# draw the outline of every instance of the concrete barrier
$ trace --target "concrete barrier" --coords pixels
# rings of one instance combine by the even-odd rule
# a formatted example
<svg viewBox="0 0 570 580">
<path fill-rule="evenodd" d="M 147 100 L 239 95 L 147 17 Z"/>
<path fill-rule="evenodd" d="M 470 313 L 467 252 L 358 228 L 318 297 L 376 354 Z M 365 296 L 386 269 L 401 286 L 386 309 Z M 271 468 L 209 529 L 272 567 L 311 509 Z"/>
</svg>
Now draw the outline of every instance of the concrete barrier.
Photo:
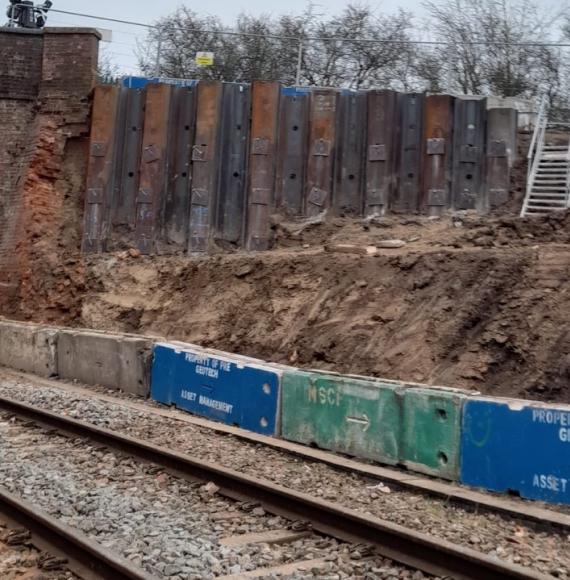
<svg viewBox="0 0 570 580">
<path fill-rule="evenodd" d="M 461 454 L 461 483 L 497 492 L 517 493 L 525 498 L 557 503 L 570 504 L 570 405 L 543 404 L 538 402 L 484 397 L 479 397 L 467 401 L 464 406 Z"/>
<path fill-rule="evenodd" d="M 260 364 L 255 360 L 216 351 L 215 354 L 208 349 L 203 349 L 181 343 L 160 343 L 155 345 L 152 372 L 152 386 L 151 397 L 156 401 L 186 410 L 197 415 L 266 435 L 279 435 L 280 430 L 281 370 L 275 368 L 270 365 Z"/>
<path fill-rule="evenodd" d="M 0 365 L 45 377 L 50 377 L 58 375 L 57 345 L 58 339 L 58 331 L 52 328 L 29 324 L 9 321 L 0 321 Z"/>
<path fill-rule="evenodd" d="M 0 319 L 0 365 L 46 377 L 54 376 L 87 384 L 100 385 L 145 397 L 150 395 L 152 366 L 152 396 L 157 401 L 173 405 L 199 415 L 257 432 L 328 449 L 383 463 L 404 465 L 413 471 L 426 473 L 492 491 L 516 493 L 528 499 L 570 504 L 570 406 L 496 398 L 456 389 L 314 370 L 306 371 L 179 342 L 164 342 L 158 338 L 84 330 L 61 329 Z"/>
<path fill-rule="evenodd" d="M 152 340 L 146 338 L 93 332 L 62 330 L 59 334 L 57 354 L 59 375 L 61 379 L 76 380 L 87 384 L 100 385 L 147 398 L 150 391 L 150 370 L 152 351 Z"/>
<path fill-rule="evenodd" d="M 283 375 L 283 386 L 282 434 L 285 439 L 362 458 L 390 464 L 397 464 L 400 458 L 402 425 L 401 384 L 359 379 L 332 374 L 291 370 Z"/>
<path fill-rule="evenodd" d="M 426 386 L 422 388 L 410 387 L 403 392 L 403 433 L 402 456 L 403 463 L 411 470 L 432 475 L 451 480 L 457 480 L 459 471 L 462 407 L 468 393 L 456 390 Z"/>
</svg>

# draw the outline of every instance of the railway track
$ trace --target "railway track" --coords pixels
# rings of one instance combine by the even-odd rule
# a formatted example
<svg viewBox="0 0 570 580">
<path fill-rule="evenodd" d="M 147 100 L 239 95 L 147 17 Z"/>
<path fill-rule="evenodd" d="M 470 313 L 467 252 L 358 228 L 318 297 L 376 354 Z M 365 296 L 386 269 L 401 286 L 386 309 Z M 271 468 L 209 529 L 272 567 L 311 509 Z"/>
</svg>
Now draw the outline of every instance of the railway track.
<svg viewBox="0 0 570 580">
<path fill-rule="evenodd" d="M 472 549 L 456 545 L 398 525 L 259 479 L 124 435 L 7 398 L 0 397 L 0 411 L 58 433 L 77 438 L 92 445 L 96 444 L 158 467 L 199 486 L 210 486 L 223 496 L 246 506 L 260 506 L 256 508 L 280 518 L 275 524 L 278 528 L 264 529 L 249 537 L 241 533 L 220 539 L 228 545 L 239 541 L 257 544 L 286 543 L 294 541 L 324 542 L 322 550 L 316 545 L 310 549 L 317 557 L 290 563 L 288 570 L 276 568 L 280 575 L 327 565 L 326 554 L 333 549 L 330 538 L 335 538 L 334 550 L 342 561 L 343 554 L 349 562 L 356 554 L 358 566 L 370 559 L 385 558 L 437 577 L 465 579 L 534 578 L 550 578 L 541 573 L 482 554 Z M 233 577 L 262 577 L 271 574 L 271 567 L 236 573 Z M 234 519 L 239 520 L 239 513 L 230 508 L 222 510 L 230 522 Z M 110 576 L 103 574 L 101 578 L 138 577 L 134 576 Z"/>
<path fill-rule="evenodd" d="M 129 429 L 127 433 L 145 439 L 164 423 L 177 424 L 183 427 L 189 435 L 198 434 L 203 438 L 206 432 L 210 434 L 208 441 L 214 438 L 239 441 L 248 446 L 260 446 L 284 457 L 298 457 L 305 464 L 317 463 L 335 470 L 382 482 L 401 489 L 450 502 L 480 512 L 488 512 L 539 524 L 547 524 L 562 530 L 570 530 L 570 511 L 551 506 L 543 507 L 538 503 L 473 490 L 441 480 L 426 477 L 389 467 L 364 462 L 329 452 L 277 438 L 262 435 L 236 427 L 207 420 L 176 409 L 156 405 L 148 401 L 134 400 L 122 393 L 115 391 L 105 394 L 93 389 L 50 379 L 41 378 L 16 371 L 1 369 L 0 379 L 5 378 L 14 383 L 18 400 L 29 402 L 29 395 L 19 386 L 29 386 L 33 381 L 35 392 L 40 388 L 60 394 L 57 405 L 45 399 L 48 409 L 57 412 L 65 398 L 76 405 L 81 405 L 82 400 L 101 405 L 101 411 L 111 414 L 113 409 L 121 409 L 121 415 L 131 414 L 139 418 L 145 415 L 148 426 L 137 424 L 136 429 Z M 110 420 L 113 431 L 122 431 L 125 420 Z M 0 396 L 3 388 L 0 381 Z M 229 446 L 223 453 L 230 452 Z"/>
<path fill-rule="evenodd" d="M 129 562 L 119 557 L 78 531 L 73 529 L 0 487 L 0 518 L 20 533 L 24 533 L 27 541 L 43 551 L 48 551 L 54 558 L 60 558 L 70 570 L 74 571 L 80 577 L 86 580 L 103 578 L 117 580 L 151 580 L 150 576 L 143 572 L 132 567 Z"/>
</svg>

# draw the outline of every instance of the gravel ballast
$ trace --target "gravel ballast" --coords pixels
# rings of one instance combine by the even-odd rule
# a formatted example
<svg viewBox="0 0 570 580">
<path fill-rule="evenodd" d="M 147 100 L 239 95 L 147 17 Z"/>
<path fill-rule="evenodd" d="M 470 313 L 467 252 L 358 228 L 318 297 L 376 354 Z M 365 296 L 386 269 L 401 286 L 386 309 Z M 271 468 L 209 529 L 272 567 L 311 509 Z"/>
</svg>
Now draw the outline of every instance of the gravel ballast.
<svg viewBox="0 0 570 580">
<path fill-rule="evenodd" d="M 350 508 L 472 548 L 491 556 L 532 568 L 561 579 L 570 579 L 570 535 L 560 530 L 488 512 L 478 513 L 446 501 L 342 471 L 321 463 L 312 462 L 281 451 L 181 421 L 153 414 L 153 403 L 148 403 L 148 412 L 138 411 L 121 404 L 121 399 L 109 402 L 24 379 L 17 379 L 5 374 L 1 379 L 0 394 L 49 410 L 135 437 L 258 477 L 264 478 L 284 486 L 344 505 Z"/>
<path fill-rule="evenodd" d="M 424 579 L 423 573 L 404 568 L 382 558 L 364 558 L 351 546 L 314 534 L 282 545 L 252 544 L 229 547 L 219 541 L 225 538 L 288 528 L 290 522 L 268 514 L 260 507 L 245 507 L 219 496 L 213 484 L 191 483 L 171 476 L 152 465 L 140 462 L 79 438 L 70 438 L 16 418 L 5 412 L 0 414 L 0 480 L 5 488 L 38 508 L 86 534 L 156 577 L 177 580 L 207 579 L 296 562 L 324 560 L 323 564 L 282 577 L 301 578 Z"/>
</svg>

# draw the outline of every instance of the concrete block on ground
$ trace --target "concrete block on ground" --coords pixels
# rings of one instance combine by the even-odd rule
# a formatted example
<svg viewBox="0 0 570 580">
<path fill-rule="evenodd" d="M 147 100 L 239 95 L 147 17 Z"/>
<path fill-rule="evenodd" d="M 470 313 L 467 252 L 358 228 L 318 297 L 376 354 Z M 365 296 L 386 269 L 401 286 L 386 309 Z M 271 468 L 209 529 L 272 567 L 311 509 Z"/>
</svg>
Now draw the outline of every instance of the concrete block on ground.
<svg viewBox="0 0 570 580">
<path fill-rule="evenodd" d="M 44 326 L 1 320 L 0 325 L 0 365 L 45 377 L 51 377 L 58 375 L 57 345 L 58 341 L 58 330 Z"/>
<path fill-rule="evenodd" d="M 75 380 L 86 384 L 99 385 L 148 398 L 150 391 L 150 369 L 152 353 L 152 340 L 146 338 L 99 333 L 95 332 L 66 330 L 60 332 L 58 350 L 58 368 L 60 379 Z"/>
</svg>

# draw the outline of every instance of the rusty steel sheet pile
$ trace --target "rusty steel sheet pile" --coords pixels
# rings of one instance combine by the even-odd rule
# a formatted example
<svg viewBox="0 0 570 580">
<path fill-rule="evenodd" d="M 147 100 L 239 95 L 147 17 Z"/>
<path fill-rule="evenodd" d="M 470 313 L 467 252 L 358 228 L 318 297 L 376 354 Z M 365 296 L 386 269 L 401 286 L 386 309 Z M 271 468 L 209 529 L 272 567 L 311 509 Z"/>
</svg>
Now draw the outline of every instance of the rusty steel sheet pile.
<svg viewBox="0 0 570 580">
<path fill-rule="evenodd" d="M 143 254 L 203 253 L 240 250 L 262 251 L 271 249 L 274 241 L 274 215 L 286 218 L 315 218 L 325 213 L 355 217 L 382 216 L 391 212 L 439 216 L 448 210 L 476 210 L 483 213 L 507 204 L 510 192 L 510 174 L 517 146 L 517 112 L 509 108 L 487 110 L 487 99 L 377 90 L 339 90 L 332 88 L 282 87 L 279 82 L 259 81 L 252 84 L 197 80 L 181 86 L 149 83 L 142 88 L 97 87 L 94 98 L 85 203 L 83 252 L 96 253 L 136 248 Z"/>
<path fill-rule="evenodd" d="M 169 136 L 167 187 L 162 202 L 160 220 L 160 233 L 157 242 L 160 253 L 172 253 L 185 250 L 188 243 L 188 223 L 190 211 L 190 186 L 192 177 L 191 168 L 191 153 L 194 142 L 196 111 L 196 87 L 175 87 L 172 96 Z"/>
<path fill-rule="evenodd" d="M 432 95 L 425 99 L 423 159 L 423 178 L 420 205 L 423 212 L 431 216 L 439 216 L 449 207 L 451 186 L 451 169 L 453 129 L 453 115 L 455 99 L 448 95 Z"/>
<path fill-rule="evenodd" d="M 271 248 L 270 214 L 275 203 L 275 178 L 279 115 L 279 108 L 281 88 L 279 83 L 273 82 L 254 82 L 252 89 L 252 103 L 251 144 L 249 154 L 249 174 L 247 204 L 247 238 L 246 247 L 253 251 L 267 250 Z"/>
<path fill-rule="evenodd" d="M 191 206 L 189 222 L 189 238 L 188 251 L 191 253 L 208 251 L 213 221 L 212 216 L 215 206 L 215 197 L 218 181 L 219 145 L 219 130 L 222 107 L 223 83 L 216 81 L 198 83 L 195 138 L 191 157 L 192 171 Z"/>
<path fill-rule="evenodd" d="M 518 113 L 516 109 L 500 108 L 488 109 L 487 116 L 487 140 L 486 149 L 487 153 L 486 170 L 486 201 L 491 209 L 499 208 L 509 202 L 509 194 L 511 170 L 516 154 L 516 128 L 518 124 Z"/>
<path fill-rule="evenodd" d="M 143 254 L 154 254 L 159 215 L 163 200 L 166 196 L 168 158 L 169 130 L 173 89 L 170 85 L 152 85 L 147 88 L 147 94 L 145 112 L 145 123 L 143 137 L 143 148 L 140 167 L 140 181 L 136 199 L 135 234 L 136 247 Z"/>
<path fill-rule="evenodd" d="M 278 148 L 275 189 L 276 203 L 277 208 L 287 215 L 294 215 L 298 216 L 303 214 L 303 194 L 305 179 L 309 124 L 309 103 L 310 91 L 291 88 L 283 88 L 281 95 L 280 112 L 278 132 Z"/>
<path fill-rule="evenodd" d="M 119 88 L 108 86 L 106 87 L 97 87 L 94 96 L 88 176 L 86 187 L 84 219 L 84 232 L 82 248 L 85 253 L 96 253 L 106 251 L 109 206 L 113 196 L 113 188 L 114 160 L 116 156 L 115 145 L 115 130 L 119 104 Z"/>
<path fill-rule="evenodd" d="M 415 213 L 419 207 L 420 190 L 422 167 L 422 132 L 424 112 L 424 94 L 410 93 L 399 96 L 399 117 L 400 139 L 398 146 L 398 185 L 395 189 L 391 202 L 392 211 L 400 213 Z"/>
<path fill-rule="evenodd" d="M 331 205 L 334 161 L 336 140 L 336 129 L 339 92 L 334 89 L 314 89 L 311 94 L 309 145 L 309 156 L 307 166 L 306 199 L 305 206 L 305 215 L 313 217 L 327 210 Z"/>
<path fill-rule="evenodd" d="M 367 112 L 367 101 L 365 92 L 343 91 L 339 101 L 338 126 L 338 137 L 336 149 L 336 164 L 333 197 L 334 210 L 337 215 L 344 215 L 361 216 L 363 211 L 363 198 L 364 176 L 365 169 L 364 158 Z"/>
<path fill-rule="evenodd" d="M 486 125 L 486 99 L 473 99 L 458 99 L 455 105 L 454 124 L 454 138 L 452 192 L 452 207 L 456 210 L 462 210 L 477 209 L 481 211 L 486 211 L 486 204 L 483 198 L 484 188 L 484 176 Z"/>
<path fill-rule="evenodd" d="M 115 179 L 111 221 L 113 230 L 133 232 L 135 224 L 135 202 L 139 185 L 139 177 L 145 114 L 146 91 L 141 89 L 130 90 L 122 88 L 121 93 L 121 99 L 119 115 L 116 128 L 117 140 L 117 171 Z"/>
<path fill-rule="evenodd" d="M 245 84 L 224 83 L 222 95 L 222 105 L 220 129 L 220 151 L 219 176 L 215 207 L 213 239 L 216 245 L 224 249 L 231 249 L 241 246 L 243 235 L 243 226 L 246 204 L 246 176 L 248 160 L 248 148 L 250 127 L 251 95 L 250 86 Z"/>
<path fill-rule="evenodd" d="M 396 150 L 399 139 L 398 131 L 399 125 L 397 121 L 398 107 L 398 93 L 391 91 L 369 91 L 368 96 L 368 118 L 366 156 L 366 184 L 364 204 L 366 216 L 377 215 L 383 215 L 387 212 L 390 201 L 393 196 L 397 182 L 396 169 L 397 155 Z"/>
</svg>

